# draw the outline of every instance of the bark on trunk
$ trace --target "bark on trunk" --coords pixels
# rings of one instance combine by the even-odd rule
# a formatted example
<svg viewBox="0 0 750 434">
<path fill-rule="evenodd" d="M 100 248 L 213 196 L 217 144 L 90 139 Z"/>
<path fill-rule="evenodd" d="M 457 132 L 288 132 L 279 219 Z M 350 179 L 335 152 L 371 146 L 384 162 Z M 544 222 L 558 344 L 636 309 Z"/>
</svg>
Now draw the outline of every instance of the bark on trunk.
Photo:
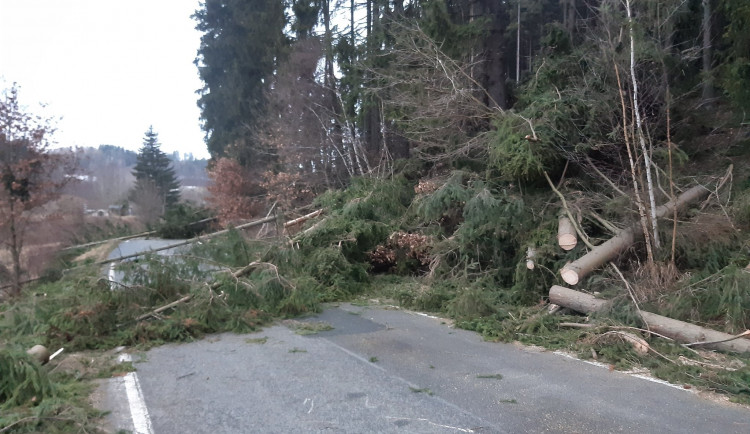
<svg viewBox="0 0 750 434">
<path fill-rule="evenodd" d="M 703 41 L 702 52 L 702 70 L 703 74 L 702 95 L 704 102 L 709 101 L 715 97 L 712 75 L 712 44 L 711 40 L 712 34 L 711 17 L 712 13 L 710 0 L 702 0 L 703 13 L 702 24 Z"/>
<path fill-rule="evenodd" d="M 587 313 L 596 312 L 604 309 L 611 303 L 608 300 L 598 299 L 591 295 L 585 293 L 560 286 L 554 285 L 550 288 L 549 297 L 549 301 L 554 304 L 572 309 L 578 312 Z"/>
<path fill-rule="evenodd" d="M 587 254 L 575 261 L 564 266 L 560 273 L 564 281 L 571 285 L 576 285 L 580 279 L 607 262 L 615 258 L 624 250 L 634 243 L 636 235 L 641 232 L 638 226 L 624 229 L 617 233 L 615 237 L 596 247 Z M 684 207 L 688 204 L 698 200 L 710 192 L 704 186 L 696 186 L 682 193 L 677 199 L 656 208 L 656 218 L 663 218 Z"/>
<path fill-rule="evenodd" d="M 659 334 L 673 339 L 678 342 L 695 345 L 699 345 L 703 348 L 734 352 L 750 352 L 750 339 L 741 338 L 725 333 L 709 329 L 692 324 L 644 311 L 640 311 L 641 318 L 646 324 L 649 330 Z M 610 305 L 610 301 L 598 299 L 592 295 L 559 286 L 552 286 L 549 299 L 552 303 L 584 313 L 591 313 L 603 310 Z"/>
<path fill-rule="evenodd" d="M 750 339 L 741 338 L 730 340 L 735 336 L 721 332 L 705 328 L 692 324 L 673 319 L 648 312 L 642 311 L 641 317 L 650 330 L 671 338 L 679 342 L 686 343 L 711 342 L 704 345 L 699 345 L 703 348 L 725 351 L 736 352 L 750 352 Z"/>
<path fill-rule="evenodd" d="M 651 214 L 652 236 L 655 250 L 659 250 L 660 245 L 657 220 L 654 187 L 652 179 L 651 154 L 652 149 L 646 145 L 643 129 L 643 122 L 641 118 L 639 103 L 639 95 L 638 86 L 635 69 L 636 62 L 635 61 L 634 25 L 631 8 L 630 0 L 626 0 L 627 15 L 629 24 L 630 42 L 630 69 L 633 97 L 633 107 L 632 109 L 635 114 L 637 133 L 643 157 L 647 181 L 647 192 L 649 197 L 649 201 Z"/>
<path fill-rule="evenodd" d="M 562 216 L 559 218 L 558 233 L 557 238 L 559 246 L 564 250 L 568 251 L 574 248 L 577 244 L 577 238 L 574 226 L 568 217 Z"/>
<path fill-rule="evenodd" d="M 294 227 L 312 218 L 314 218 L 322 214 L 323 210 L 321 209 L 305 215 L 293 220 L 284 223 L 283 227 L 287 231 L 290 227 Z"/>
<path fill-rule="evenodd" d="M 10 296 L 16 296 L 20 295 L 22 282 L 21 279 L 23 273 L 21 265 L 21 255 L 23 247 L 23 235 L 21 234 L 22 228 L 17 225 L 17 217 L 15 208 L 16 202 L 12 196 L 9 201 L 10 209 L 10 214 L 9 229 L 11 236 L 11 242 L 9 248 L 11 253 L 12 263 L 12 282 Z"/>
</svg>

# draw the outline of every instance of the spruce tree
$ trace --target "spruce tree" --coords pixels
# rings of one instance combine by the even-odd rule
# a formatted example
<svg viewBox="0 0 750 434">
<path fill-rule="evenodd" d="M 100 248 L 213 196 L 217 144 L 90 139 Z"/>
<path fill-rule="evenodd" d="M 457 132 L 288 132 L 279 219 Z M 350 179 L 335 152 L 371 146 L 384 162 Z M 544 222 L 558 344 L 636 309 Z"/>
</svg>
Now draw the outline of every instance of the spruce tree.
<svg viewBox="0 0 750 434">
<path fill-rule="evenodd" d="M 198 104 L 201 110 L 202 127 L 205 132 L 208 149 L 214 159 L 226 155 L 227 147 L 231 147 L 233 156 L 246 165 L 257 164 L 263 153 L 256 151 L 252 133 L 266 112 L 266 92 L 289 40 L 284 32 L 287 22 L 285 12 L 286 2 L 278 0 L 205 0 L 194 16 L 197 23 L 196 28 L 203 34 L 195 63 L 204 86 L 199 92 Z M 314 25 L 314 6 L 311 16 L 307 17 L 303 27 Z"/>
<path fill-rule="evenodd" d="M 167 155 L 161 151 L 157 133 L 153 131 L 153 127 L 151 125 L 145 134 L 142 148 L 138 152 L 136 164 L 132 173 L 136 179 L 136 183 L 131 195 L 132 200 L 140 205 L 146 197 L 158 198 L 159 204 L 163 214 L 164 207 L 175 205 L 179 200 L 179 183 L 176 177 L 175 172 Z"/>
</svg>

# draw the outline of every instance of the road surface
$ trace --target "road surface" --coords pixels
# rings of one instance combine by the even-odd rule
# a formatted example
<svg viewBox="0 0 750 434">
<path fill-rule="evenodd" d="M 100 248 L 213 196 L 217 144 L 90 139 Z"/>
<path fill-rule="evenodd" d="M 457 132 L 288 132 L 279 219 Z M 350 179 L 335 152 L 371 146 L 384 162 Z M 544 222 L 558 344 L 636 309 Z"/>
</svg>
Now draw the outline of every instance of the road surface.
<svg viewBox="0 0 750 434">
<path fill-rule="evenodd" d="M 120 242 L 117 247 L 110 252 L 107 259 L 114 259 L 127 256 L 143 252 L 145 254 L 152 250 L 158 249 L 172 244 L 176 244 L 185 240 L 168 240 L 156 238 L 137 238 Z M 117 270 L 118 262 L 107 264 L 103 271 L 109 281 L 115 284 L 122 282 L 124 276 L 122 271 Z M 186 249 L 184 246 L 155 252 L 157 255 L 168 256 L 175 254 L 180 249 Z M 144 259 L 141 257 L 127 259 L 131 261 L 138 259 Z"/>
<path fill-rule="evenodd" d="M 120 377 L 107 380 L 100 389 L 100 405 L 111 411 L 108 428 L 148 433 L 296 433 L 321 432 L 348 433 L 541 433 L 602 433 L 617 432 L 646 433 L 750 433 L 750 409 L 711 401 L 689 390 L 648 380 L 562 355 L 516 345 L 485 342 L 475 333 L 454 329 L 443 320 L 413 312 L 378 306 L 365 307 L 342 304 L 305 321 L 323 321 L 334 329 L 307 336 L 297 334 L 289 324 L 278 324 L 250 335 L 220 334 L 192 343 L 160 346 L 147 352 L 129 380 Z"/>
</svg>

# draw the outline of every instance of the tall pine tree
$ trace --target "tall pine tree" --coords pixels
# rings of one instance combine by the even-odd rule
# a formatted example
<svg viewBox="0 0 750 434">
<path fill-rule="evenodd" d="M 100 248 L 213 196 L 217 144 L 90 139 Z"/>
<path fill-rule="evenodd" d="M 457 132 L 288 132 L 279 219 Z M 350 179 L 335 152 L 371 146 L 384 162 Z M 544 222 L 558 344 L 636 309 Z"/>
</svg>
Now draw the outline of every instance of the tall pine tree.
<svg viewBox="0 0 750 434">
<path fill-rule="evenodd" d="M 179 200 L 179 184 L 170 161 L 166 154 L 161 151 L 157 133 L 153 131 L 153 127 L 151 125 L 145 134 L 142 148 L 139 151 L 136 164 L 132 173 L 136 179 L 136 183 L 131 195 L 132 200 L 143 207 L 146 201 L 158 202 L 147 204 L 152 207 L 156 204 L 163 214 L 164 208 L 176 204 Z"/>
<path fill-rule="evenodd" d="M 201 110 L 202 126 L 206 134 L 207 147 L 213 158 L 229 155 L 237 159 L 246 166 L 262 164 L 265 156 L 264 152 L 258 150 L 253 138 L 258 122 L 266 112 L 266 92 L 288 41 L 284 31 L 287 21 L 285 13 L 285 2 L 278 0 L 205 0 L 194 16 L 197 23 L 196 29 L 202 32 L 201 43 L 195 63 L 204 86 L 199 92 L 200 97 L 198 103 Z M 313 7 L 312 12 L 313 23 L 317 15 Z M 309 21 L 304 27 L 311 27 Z"/>
</svg>

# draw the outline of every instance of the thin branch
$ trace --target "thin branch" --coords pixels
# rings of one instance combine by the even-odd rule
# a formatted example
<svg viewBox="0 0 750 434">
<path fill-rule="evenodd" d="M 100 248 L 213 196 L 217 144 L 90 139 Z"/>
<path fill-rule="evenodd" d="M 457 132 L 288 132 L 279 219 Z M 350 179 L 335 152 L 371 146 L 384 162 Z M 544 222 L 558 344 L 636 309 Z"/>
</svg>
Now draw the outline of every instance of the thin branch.
<svg viewBox="0 0 750 434">
<path fill-rule="evenodd" d="M 585 158 L 590 167 L 606 182 L 617 192 L 621 195 L 627 197 L 628 195 L 620 189 L 605 175 L 596 167 L 588 155 L 585 155 Z"/>
<path fill-rule="evenodd" d="M 623 128 L 623 133 L 628 155 L 631 175 L 634 186 L 634 192 L 643 233 L 646 240 L 646 246 L 649 263 L 654 263 L 654 255 L 652 249 L 645 210 L 638 186 L 638 179 L 636 173 L 636 167 L 633 155 L 633 150 L 631 146 L 629 132 L 628 134 L 626 107 L 624 96 L 624 91 L 621 82 L 618 66 L 616 62 L 613 62 L 617 80 L 621 103 Z"/>
<path fill-rule="evenodd" d="M 654 248 L 658 249 L 660 245 L 658 233 L 658 225 L 656 215 L 656 208 L 653 184 L 652 180 L 650 151 L 646 146 L 639 107 L 638 98 L 638 87 L 635 70 L 635 58 L 634 27 L 632 14 L 630 0 L 626 0 L 626 4 L 629 27 L 630 41 L 630 72 L 633 89 L 633 109 L 636 120 L 636 125 L 639 141 L 644 159 L 644 164 L 646 172 L 647 184 L 647 191 L 649 198 L 650 205 L 651 223 L 653 234 Z"/>
</svg>

